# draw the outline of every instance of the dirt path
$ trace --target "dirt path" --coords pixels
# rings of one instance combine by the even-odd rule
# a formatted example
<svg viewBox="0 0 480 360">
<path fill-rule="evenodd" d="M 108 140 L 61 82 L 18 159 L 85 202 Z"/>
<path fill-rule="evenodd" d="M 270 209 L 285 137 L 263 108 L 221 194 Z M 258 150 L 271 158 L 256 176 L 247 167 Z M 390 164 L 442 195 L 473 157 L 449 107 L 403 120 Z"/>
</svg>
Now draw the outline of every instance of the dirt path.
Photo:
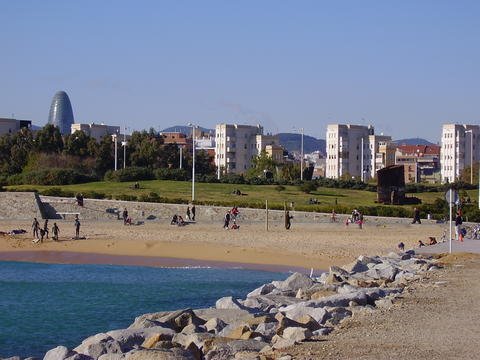
<svg viewBox="0 0 480 360">
<path fill-rule="evenodd" d="M 363 312 L 345 321 L 340 329 L 316 342 L 305 343 L 285 351 L 296 359 L 424 359 L 480 359 L 480 255 L 453 255 L 444 259 L 450 264 L 443 270 L 433 273 L 429 277 L 406 288 L 403 297 L 389 309 L 379 309 L 369 313 Z"/>
</svg>

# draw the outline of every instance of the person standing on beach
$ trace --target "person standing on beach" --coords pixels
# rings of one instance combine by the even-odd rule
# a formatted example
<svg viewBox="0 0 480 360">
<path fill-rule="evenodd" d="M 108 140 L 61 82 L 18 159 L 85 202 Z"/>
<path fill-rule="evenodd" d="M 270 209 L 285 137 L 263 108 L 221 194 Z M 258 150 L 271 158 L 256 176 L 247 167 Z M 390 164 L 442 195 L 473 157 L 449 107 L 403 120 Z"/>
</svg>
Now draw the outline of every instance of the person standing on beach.
<svg viewBox="0 0 480 360">
<path fill-rule="evenodd" d="M 191 212 L 192 216 L 192 221 L 195 221 L 195 210 L 196 212 L 195 206 L 196 205 L 192 204 Z"/>
<path fill-rule="evenodd" d="M 455 219 L 455 226 L 456 240 L 459 241 L 463 242 L 463 236 L 461 226 L 463 222 L 461 214 L 460 210 L 459 212 L 458 210 Z"/>
<path fill-rule="evenodd" d="M 46 219 L 44 223 L 44 225 L 43 229 L 45 233 L 47 240 L 49 236 L 48 222 L 48 219 Z"/>
<path fill-rule="evenodd" d="M 124 223 L 125 226 L 127 223 L 128 216 L 128 212 L 126 208 L 125 208 L 122 214 L 123 219 Z"/>
<path fill-rule="evenodd" d="M 416 206 L 414 209 L 414 213 L 413 217 L 412 224 L 414 224 L 418 222 L 418 224 L 421 224 L 420 215 L 420 211 Z"/>
<path fill-rule="evenodd" d="M 227 211 L 224 217 L 224 229 L 229 229 L 229 225 L 231 217 L 230 213 L 231 212 Z"/>
<path fill-rule="evenodd" d="M 79 237 L 80 231 L 80 227 L 81 225 L 77 214 L 75 218 L 75 224 L 74 222 L 75 228 L 75 239 L 78 239 Z"/>
<path fill-rule="evenodd" d="M 191 219 L 191 215 L 190 208 L 188 205 L 186 213 L 186 219 L 190 221 Z"/>
<path fill-rule="evenodd" d="M 291 220 L 293 217 L 294 216 L 290 216 L 288 209 L 285 213 L 285 227 L 288 231 L 290 229 L 291 225 Z"/>
<path fill-rule="evenodd" d="M 33 236 L 33 237 L 38 239 L 39 237 L 39 231 L 40 225 L 37 219 L 38 218 L 34 218 L 34 220 L 32 224 Z"/>
<path fill-rule="evenodd" d="M 52 238 L 54 241 L 58 241 L 58 236 L 60 231 L 59 228 L 55 222 L 54 223 L 54 224 L 52 228 L 52 234 L 53 234 Z"/>
</svg>

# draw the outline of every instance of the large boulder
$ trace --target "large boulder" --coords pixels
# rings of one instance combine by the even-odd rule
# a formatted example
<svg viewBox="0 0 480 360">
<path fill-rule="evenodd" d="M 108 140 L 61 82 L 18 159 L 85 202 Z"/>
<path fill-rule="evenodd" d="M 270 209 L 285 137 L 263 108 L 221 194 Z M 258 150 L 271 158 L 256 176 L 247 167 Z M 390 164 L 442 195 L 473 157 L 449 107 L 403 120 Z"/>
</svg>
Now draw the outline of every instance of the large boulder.
<svg viewBox="0 0 480 360">
<path fill-rule="evenodd" d="M 125 360 L 195 360 L 195 357 L 188 351 L 183 349 L 177 348 L 172 348 L 174 349 L 166 350 L 152 349 L 148 350 L 146 349 L 136 350 L 129 353 L 125 356 Z"/>
<path fill-rule="evenodd" d="M 156 326 L 158 327 L 154 327 L 142 329 L 123 329 L 115 330 L 107 332 L 107 334 L 119 343 L 121 347 L 123 352 L 129 351 L 135 346 L 141 345 L 147 338 L 155 334 L 159 334 L 165 339 L 170 339 L 174 336 L 176 332 L 172 329 Z"/>
<path fill-rule="evenodd" d="M 74 349 L 76 353 L 87 355 L 97 360 L 101 355 L 106 354 L 122 354 L 122 348 L 120 343 L 107 334 L 103 333 L 100 333 L 83 340 L 81 344 Z"/>
<path fill-rule="evenodd" d="M 272 283 L 268 283 L 263 285 L 258 288 L 247 294 L 247 298 L 250 297 L 267 294 L 271 292 L 275 289 L 275 287 Z"/>
<path fill-rule="evenodd" d="M 314 285 L 314 281 L 311 278 L 304 274 L 299 273 L 295 273 L 290 276 L 284 281 L 277 282 L 273 282 L 276 288 L 283 291 L 288 290 L 292 291 L 296 293 L 300 289 L 307 289 Z"/>
<path fill-rule="evenodd" d="M 217 300 L 215 304 L 215 308 L 218 309 L 245 309 L 245 306 L 244 306 L 237 300 L 230 296 L 226 297 L 223 297 Z"/>
<path fill-rule="evenodd" d="M 213 318 L 209 320 L 204 324 L 204 325 L 207 332 L 217 334 L 227 325 L 225 322 L 218 318 Z"/>
<path fill-rule="evenodd" d="M 76 354 L 78 354 L 76 352 L 68 349 L 67 347 L 63 346 L 57 346 L 57 347 L 50 350 L 46 353 L 43 360 L 63 360 Z"/>
<path fill-rule="evenodd" d="M 261 323 L 255 328 L 255 332 L 259 334 L 265 339 L 271 339 L 276 333 L 277 326 L 277 322 L 270 322 L 266 323 Z"/>
<path fill-rule="evenodd" d="M 284 329 L 282 336 L 283 338 L 288 340 L 292 340 L 297 343 L 305 340 L 311 338 L 312 334 L 310 330 L 302 327 L 291 327 Z"/>
<path fill-rule="evenodd" d="M 192 309 L 184 309 L 182 310 L 174 311 L 160 318 L 159 321 L 177 332 L 181 331 L 185 327 L 192 324 L 196 326 L 203 325 L 205 321 L 197 316 Z"/>
<path fill-rule="evenodd" d="M 180 345 L 184 348 L 188 348 L 191 343 L 194 343 L 201 350 L 204 346 L 206 341 L 208 341 L 215 337 L 215 335 L 208 333 L 198 333 L 186 335 L 187 334 L 178 333 L 180 334 L 176 334 L 171 341 Z"/>
<path fill-rule="evenodd" d="M 321 324 L 325 322 L 328 316 L 327 312 L 324 308 L 320 307 L 314 307 L 306 306 L 306 302 L 293 305 L 289 306 L 287 311 L 285 311 L 285 315 L 289 318 L 295 321 L 299 322 L 299 320 L 304 318 L 305 316 L 309 316 L 313 318 L 317 322 Z"/>
</svg>

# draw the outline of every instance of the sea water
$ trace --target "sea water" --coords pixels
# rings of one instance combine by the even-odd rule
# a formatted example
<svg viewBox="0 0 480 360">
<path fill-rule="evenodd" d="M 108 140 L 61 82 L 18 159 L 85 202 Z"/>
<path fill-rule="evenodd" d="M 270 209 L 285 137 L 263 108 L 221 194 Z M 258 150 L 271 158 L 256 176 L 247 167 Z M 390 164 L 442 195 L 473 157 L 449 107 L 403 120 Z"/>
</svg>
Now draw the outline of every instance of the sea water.
<svg viewBox="0 0 480 360">
<path fill-rule="evenodd" d="M 204 268 L 155 268 L 132 266 L 44 264 L 17 262 L 0 262 L 0 358 L 14 355 L 43 357 L 45 352 L 59 345 L 63 345 L 72 348 L 80 344 L 83 339 L 97 333 L 127 327 L 132 323 L 135 317 L 145 313 L 188 308 L 201 308 L 213 306 L 218 298 L 225 296 L 245 297 L 247 293 L 262 284 L 275 280 L 284 280 L 289 274 L 261 271 L 234 269 Z"/>
</svg>

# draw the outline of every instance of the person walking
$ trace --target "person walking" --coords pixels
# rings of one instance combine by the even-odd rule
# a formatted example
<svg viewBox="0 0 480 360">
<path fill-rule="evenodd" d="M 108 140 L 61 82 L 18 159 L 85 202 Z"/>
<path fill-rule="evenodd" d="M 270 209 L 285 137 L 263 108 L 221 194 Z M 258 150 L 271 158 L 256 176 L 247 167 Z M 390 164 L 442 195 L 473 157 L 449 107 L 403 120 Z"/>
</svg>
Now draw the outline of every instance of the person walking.
<svg viewBox="0 0 480 360">
<path fill-rule="evenodd" d="M 230 213 L 231 212 L 227 211 L 224 217 L 224 224 L 223 228 L 228 230 L 229 229 L 229 225 L 231 217 Z"/>
<path fill-rule="evenodd" d="M 193 203 L 191 210 L 192 217 L 192 221 L 195 221 L 195 213 L 196 211 L 195 206 Z"/>
<path fill-rule="evenodd" d="M 58 241 L 59 232 L 60 232 L 59 228 L 55 222 L 54 223 L 54 224 L 52 228 L 52 234 L 53 234 L 52 238 L 54 241 Z"/>
<path fill-rule="evenodd" d="M 455 226 L 456 240 L 459 241 L 463 242 L 463 236 L 461 226 L 463 222 L 461 214 L 460 210 L 459 212 L 458 210 L 455 219 Z"/>
<path fill-rule="evenodd" d="M 125 208 L 122 214 L 124 225 L 128 224 L 127 223 L 128 216 L 128 212 L 126 208 Z"/>
<path fill-rule="evenodd" d="M 420 215 L 420 211 L 416 206 L 414 209 L 412 224 L 414 224 L 418 222 L 418 224 L 421 224 Z"/>
<path fill-rule="evenodd" d="M 294 216 L 290 216 L 290 214 L 288 210 L 285 213 L 285 227 L 288 231 L 290 229 L 291 225 L 291 220 L 293 217 Z"/>
<path fill-rule="evenodd" d="M 33 236 L 34 238 L 39 239 L 39 231 L 40 225 L 37 219 L 38 218 L 34 218 L 34 220 L 32 224 Z"/>
<path fill-rule="evenodd" d="M 43 229 L 45 233 L 47 240 L 49 237 L 48 221 L 48 220 L 47 218 L 44 223 Z"/>
<path fill-rule="evenodd" d="M 186 219 L 190 221 L 191 219 L 191 213 L 189 205 L 187 208 L 186 215 Z"/>
<path fill-rule="evenodd" d="M 75 220 L 75 224 L 74 222 L 75 228 L 75 239 L 78 239 L 80 234 L 80 228 L 81 224 L 79 220 L 78 215 L 76 215 Z"/>
</svg>

